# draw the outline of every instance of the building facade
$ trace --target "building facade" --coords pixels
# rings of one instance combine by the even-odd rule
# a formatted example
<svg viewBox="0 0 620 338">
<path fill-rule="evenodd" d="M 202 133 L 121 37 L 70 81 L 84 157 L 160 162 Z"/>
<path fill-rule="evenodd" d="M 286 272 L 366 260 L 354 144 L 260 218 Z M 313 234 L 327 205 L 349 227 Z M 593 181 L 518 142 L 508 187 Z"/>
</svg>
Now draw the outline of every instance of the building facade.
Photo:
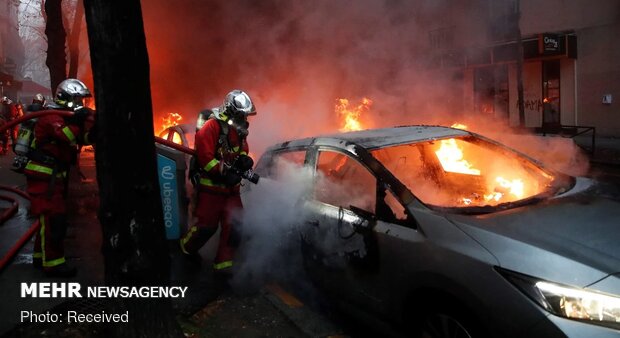
<svg viewBox="0 0 620 338">
<path fill-rule="evenodd" d="M 463 110 L 469 115 L 497 120 L 509 125 L 543 129 L 551 132 L 559 130 L 563 126 L 593 126 L 599 135 L 620 136 L 620 0 L 599 0 L 595 2 L 583 0 L 454 0 L 448 2 L 443 16 L 452 20 L 437 20 L 437 24 L 429 27 L 429 48 L 436 67 L 458 73 L 462 79 L 463 93 Z M 523 85 L 524 115 L 520 115 L 518 100 L 519 82 Z"/>
</svg>

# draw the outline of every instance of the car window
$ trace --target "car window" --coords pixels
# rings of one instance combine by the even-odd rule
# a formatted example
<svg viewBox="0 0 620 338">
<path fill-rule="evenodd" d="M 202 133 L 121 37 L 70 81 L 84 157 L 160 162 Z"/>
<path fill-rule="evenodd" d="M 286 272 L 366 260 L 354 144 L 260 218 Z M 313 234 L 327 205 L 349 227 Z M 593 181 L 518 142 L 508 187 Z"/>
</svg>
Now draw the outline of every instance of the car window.
<svg viewBox="0 0 620 338">
<path fill-rule="evenodd" d="M 304 164 L 306 151 L 304 150 L 299 150 L 297 151 L 290 151 L 274 153 L 272 158 L 272 162 L 269 171 L 269 175 L 274 178 L 278 178 L 281 177 L 288 171 L 303 167 Z"/>
<path fill-rule="evenodd" d="M 347 209 L 352 205 L 373 213 L 375 212 L 376 198 L 376 178 L 368 169 L 355 159 L 347 155 L 341 153 L 330 151 L 320 151 L 317 163 L 317 174 L 314 195 L 316 200 L 329 204 Z"/>
<path fill-rule="evenodd" d="M 392 192 L 386 190 L 385 196 L 383 200 L 389 209 L 389 213 L 387 217 L 386 221 L 394 221 L 392 220 L 401 221 L 406 221 L 408 217 L 405 211 L 405 209 Z"/>
<path fill-rule="evenodd" d="M 490 206 L 522 200 L 542 193 L 550 189 L 554 177 L 538 167 L 532 162 L 506 149 L 474 137 L 467 138 L 455 138 L 419 143 L 392 146 L 372 151 L 372 155 L 378 160 L 417 196 L 422 202 L 441 207 L 475 207 Z"/>
</svg>

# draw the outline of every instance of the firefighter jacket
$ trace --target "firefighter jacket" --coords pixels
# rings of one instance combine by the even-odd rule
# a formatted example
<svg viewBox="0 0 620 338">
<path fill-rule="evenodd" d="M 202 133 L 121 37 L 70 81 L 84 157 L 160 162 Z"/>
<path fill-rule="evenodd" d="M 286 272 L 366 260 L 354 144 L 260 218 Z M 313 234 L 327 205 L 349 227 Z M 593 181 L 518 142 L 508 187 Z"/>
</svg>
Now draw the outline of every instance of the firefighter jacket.
<svg viewBox="0 0 620 338">
<path fill-rule="evenodd" d="M 203 191 L 230 194 L 239 194 L 239 184 L 232 186 L 228 186 L 224 184 L 223 175 L 225 171 L 225 164 L 231 165 L 238 155 L 247 155 L 249 150 L 248 145 L 245 139 L 240 138 L 235 128 L 227 125 L 222 121 L 215 118 L 210 118 L 205 123 L 203 127 L 196 133 L 195 142 L 195 148 L 197 156 L 198 166 L 200 169 L 200 189 Z"/>
<path fill-rule="evenodd" d="M 65 177 L 68 169 L 70 165 L 75 163 L 78 153 L 78 145 L 84 145 L 91 144 L 85 125 L 92 124 L 87 121 L 82 123 L 74 123 L 58 115 L 51 114 L 42 116 L 38 119 L 34 128 L 34 139 L 31 145 L 31 150 L 28 156 L 30 159 L 25 168 L 24 172 L 29 178 L 40 179 L 49 179 L 53 176 L 60 177 Z"/>
<path fill-rule="evenodd" d="M 10 103 L 8 104 L 2 104 L 3 106 L 3 110 L 2 114 L 4 115 L 4 119 L 8 121 L 11 121 L 20 117 L 24 114 L 23 113 L 17 104 Z"/>
</svg>

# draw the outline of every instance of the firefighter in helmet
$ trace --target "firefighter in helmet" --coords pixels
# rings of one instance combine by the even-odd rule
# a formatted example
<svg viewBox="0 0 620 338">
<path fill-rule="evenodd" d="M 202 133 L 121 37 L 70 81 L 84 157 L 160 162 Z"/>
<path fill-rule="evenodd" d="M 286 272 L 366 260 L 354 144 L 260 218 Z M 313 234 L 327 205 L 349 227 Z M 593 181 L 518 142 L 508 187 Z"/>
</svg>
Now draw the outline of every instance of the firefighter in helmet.
<svg viewBox="0 0 620 338">
<path fill-rule="evenodd" d="M 42 93 L 37 93 L 33 98 L 32 102 L 31 104 L 27 106 L 26 110 L 29 112 L 39 111 L 44 109 L 46 101 L 45 97 Z"/>
<path fill-rule="evenodd" d="M 0 113 L 0 118 L 4 121 L 0 121 L 0 125 L 10 122 L 22 116 L 23 113 L 19 104 L 15 103 L 8 97 L 4 96 L 0 101 L 2 105 L 2 110 Z M 5 131 L 0 138 L 0 142 L 2 143 L 0 151 L 2 154 L 6 154 L 8 151 L 8 139 L 11 138 L 11 144 L 15 144 L 16 139 L 19 126 L 15 126 Z"/>
<path fill-rule="evenodd" d="M 234 224 L 233 215 L 242 209 L 242 202 L 240 196 L 240 184 L 243 174 L 253 167 L 253 160 L 247 155 L 249 150 L 247 140 L 249 124 L 247 120 L 248 116 L 256 114 L 255 106 L 247 93 L 240 90 L 234 90 L 227 94 L 221 107 L 212 108 L 210 117 L 199 119 L 199 124 L 204 123 L 196 133 L 195 146 L 199 176 L 197 184 L 198 194 L 196 206 L 194 214 L 197 221 L 180 240 L 180 246 L 183 253 L 192 260 L 197 261 L 201 259 L 197 251 L 212 237 L 220 224 L 221 228 L 219 243 L 213 266 L 216 271 L 229 271 L 233 264 L 233 257 L 239 238 L 239 224 Z"/>
<path fill-rule="evenodd" d="M 28 155 L 29 160 L 24 170 L 27 180 L 27 191 L 31 198 L 31 207 L 30 212 L 37 217 L 40 223 L 40 230 L 36 235 L 33 253 L 33 265 L 38 268 L 43 268 L 46 275 L 54 277 L 71 277 L 76 274 L 76 269 L 67 265 L 64 254 L 64 239 L 67 227 L 66 210 L 66 200 L 68 173 L 69 167 L 75 162 L 78 155 L 78 144 L 90 144 L 94 132 L 94 111 L 84 107 L 84 99 L 91 96 L 89 89 L 80 81 L 76 79 L 66 79 L 58 85 L 53 102 L 43 109 L 52 113 L 38 118 L 34 128 L 34 139 Z M 52 114 L 56 111 L 66 111 L 73 112 L 72 116 L 68 117 Z"/>
</svg>

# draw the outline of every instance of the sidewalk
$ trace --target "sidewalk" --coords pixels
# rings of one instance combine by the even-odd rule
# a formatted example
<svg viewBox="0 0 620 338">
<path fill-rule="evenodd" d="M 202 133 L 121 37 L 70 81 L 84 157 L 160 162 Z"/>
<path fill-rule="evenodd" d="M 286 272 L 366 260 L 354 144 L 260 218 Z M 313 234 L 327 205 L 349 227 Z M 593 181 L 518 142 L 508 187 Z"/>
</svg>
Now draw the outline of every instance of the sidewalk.
<svg viewBox="0 0 620 338">
<path fill-rule="evenodd" d="M 620 166 L 620 137 L 597 137 L 595 140 L 595 148 L 593 154 L 589 154 L 591 162 L 608 165 Z M 587 149 L 590 149 L 592 141 L 590 136 L 578 136 L 573 139 L 577 144 Z"/>
</svg>

